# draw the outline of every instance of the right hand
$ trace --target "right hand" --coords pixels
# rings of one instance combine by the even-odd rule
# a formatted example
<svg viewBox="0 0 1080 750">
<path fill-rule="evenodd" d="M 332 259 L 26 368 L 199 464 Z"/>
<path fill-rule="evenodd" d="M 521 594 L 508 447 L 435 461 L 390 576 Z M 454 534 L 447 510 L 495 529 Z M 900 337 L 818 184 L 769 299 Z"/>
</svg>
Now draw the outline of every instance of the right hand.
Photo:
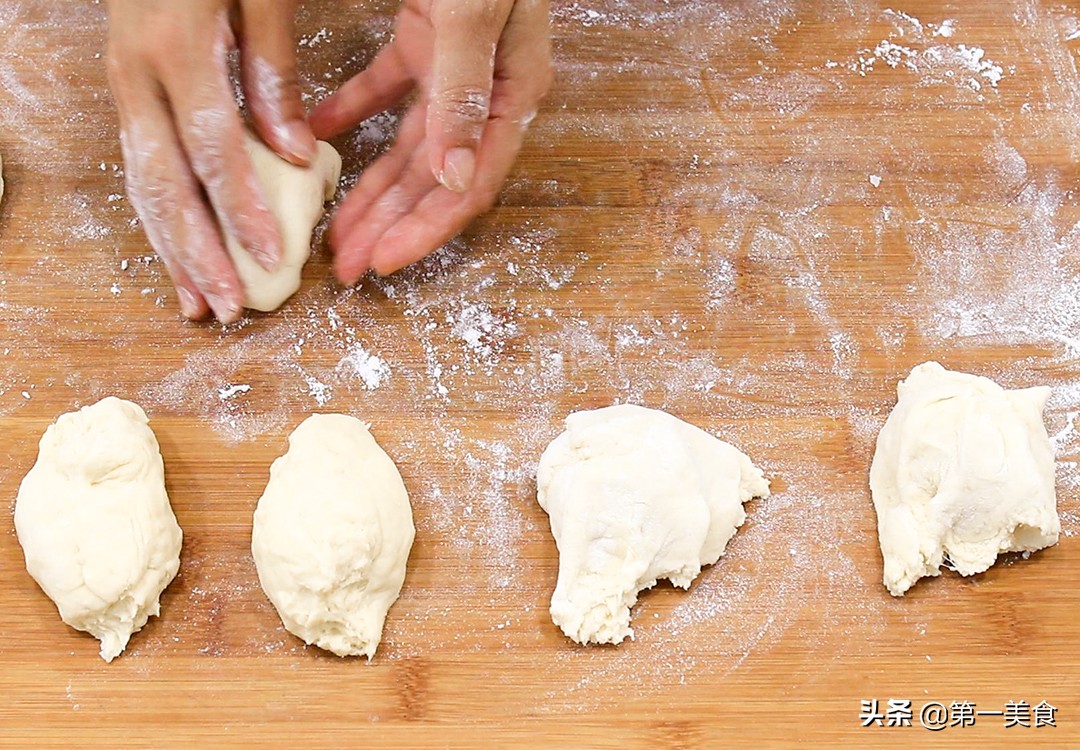
<svg viewBox="0 0 1080 750">
<path fill-rule="evenodd" d="M 201 318 L 211 311 L 224 324 L 240 318 L 245 293 L 225 246 L 223 227 L 267 270 L 274 267 L 282 255 L 280 232 L 268 208 L 244 146 L 245 132 L 228 74 L 227 53 L 239 46 L 242 87 L 256 132 L 280 157 L 305 167 L 315 155 L 316 143 L 304 115 L 297 78 L 293 21 L 297 0 L 109 0 L 108 75 L 118 109 L 128 194 L 151 243 L 168 268 L 185 317 Z"/>
</svg>

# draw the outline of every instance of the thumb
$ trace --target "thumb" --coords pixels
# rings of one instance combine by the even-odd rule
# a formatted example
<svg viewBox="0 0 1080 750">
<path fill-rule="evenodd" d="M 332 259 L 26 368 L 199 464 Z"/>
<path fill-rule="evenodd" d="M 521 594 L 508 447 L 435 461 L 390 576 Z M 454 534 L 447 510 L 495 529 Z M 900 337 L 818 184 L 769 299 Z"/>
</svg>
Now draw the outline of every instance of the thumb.
<svg viewBox="0 0 1080 750">
<path fill-rule="evenodd" d="M 496 48 L 513 3 L 484 0 L 437 0 L 431 14 L 435 31 L 433 73 L 428 99 L 427 134 L 430 167 L 440 183 L 453 192 L 466 192 L 472 187 L 476 170 L 476 151 L 490 111 Z"/>
<path fill-rule="evenodd" d="M 256 132 L 279 156 L 297 165 L 306 166 L 314 157 L 317 144 L 306 119 L 297 74 L 293 18 L 296 4 L 291 0 L 245 0 L 242 4 L 240 43 L 242 84 Z"/>
</svg>

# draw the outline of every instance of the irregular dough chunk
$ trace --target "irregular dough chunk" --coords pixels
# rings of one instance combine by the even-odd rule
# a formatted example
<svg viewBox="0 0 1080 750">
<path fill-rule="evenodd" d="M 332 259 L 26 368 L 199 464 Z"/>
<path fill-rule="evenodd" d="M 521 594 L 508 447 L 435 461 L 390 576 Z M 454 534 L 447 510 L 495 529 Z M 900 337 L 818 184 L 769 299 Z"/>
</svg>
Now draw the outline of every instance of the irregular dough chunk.
<svg viewBox="0 0 1080 750">
<path fill-rule="evenodd" d="M 299 289 L 301 270 L 311 253 L 311 233 L 323 214 L 323 204 L 334 196 L 341 171 L 341 157 L 331 145 L 321 141 L 317 143 L 317 154 L 311 166 L 303 168 L 290 164 L 276 155 L 256 137 L 248 135 L 246 146 L 269 208 L 278 221 L 282 237 L 283 257 L 273 272 L 265 270 L 226 232 L 227 248 L 236 266 L 246 294 L 245 306 L 260 311 L 274 311 Z"/>
<path fill-rule="evenodd" d="M 965 576 L 987 571 L 1001 552 L 1038 550 L 1056 543 L 1061 529 L 1056 510 L 1054 455 L 1041 415 L 1051 389 L 1044 387 L 1007 391 L 987 378 L 947 370 L 934 361 L 915 367 L 907 379 L 898 384 L 898 401 L 878 437 L 869 476 L 884 564 L 884 584 L 894 596 L 901 596 L 922 576 L 938 576 L 943 562 Z"/>
<path fill-rule="evenodd" d="M 633 405 L 621 405 L 573 413 L 566 420 L 566 430 L 545 449 L 538 467 L 538 502 L 548 514 L 559 553 L 558 581 L 549 607 L 552 618 L 567 636 L 579 643 L 618 643 L 632 634 L 629 615 L 639 593 L 664 578 L 686 589 L 704 566 L 715 563 L 746 516 L 742 504 L 755 497 L 768 497 L 770 484 L 744 453 L 704 431 L 666 413 Z"/>
<path fill-rule="evenodd" d="M 277 610 L 286 629 L 305 641 L 342 656 L 375 654 L 387 612 L 398 596 L 404 579 L 407 559 L 415 536 L 409 497 L 394 463 L 378 445 L 363 423 L 349 415 L 315 415 L 302 422 L 289 437 L 289 450 L 271 465 L 270 480 L 254 514 L 252 550 L 262 587 Z"/>
<path fill-rule="evenodd" d="M 56 605 L 64 622 L 101 640 L 100 656 L 109 662 L 124 650 L 132 634 L 143 627 L 151 615 L 159 615 L 159 596 L 178 573 L 182 534 L 171 508 L 164 484 L 164 470 L 158 444 L 143 410 L 135 404 L 111 396 L 91 406 L 61 416 L 46 431 L 39 444 L 39 458 L 21 484 L 15 506 L 15 528 L 26 559 L 27 570 Z"/>
</svg>

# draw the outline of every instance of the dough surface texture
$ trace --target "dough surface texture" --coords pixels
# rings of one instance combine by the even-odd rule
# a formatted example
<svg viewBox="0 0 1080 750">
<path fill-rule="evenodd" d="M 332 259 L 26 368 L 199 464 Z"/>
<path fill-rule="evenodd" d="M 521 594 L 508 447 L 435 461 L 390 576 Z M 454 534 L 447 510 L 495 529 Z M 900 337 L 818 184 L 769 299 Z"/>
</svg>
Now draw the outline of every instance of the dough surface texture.
<svg viewBox="0 0 1080 750">
<path fill-rule="evenodd" d="M 898 384 L 898 401 L 880 433 L 869 475 L 884 565 L 883 583 L 893 596 L 901 596 L 921 577 L 939 575 L 943 564 L 965 576 L 987 571 L 1001 552 L 1038 550 L 1057 543 L 1061 525 L 1056 510 L 1054 453 L 1041 417 L 1051 389 L 1040 387 L 1009 391 L 984 377 L 950 371 L 933 361 L 915 367 L 907 379 Z"/>
<path fill-rule="evenodd" d="M 289 437 L 289 450 L 271 465 L 270 479 L 254 514 L 252 550 L 262 587 L 277 610 L 286 629 L 307 642 L 341 656 L 366 655 L 371 660 L 379 644 L 387 611 L 398 597 L 405 575 L 407 560 L 415 535 L 409 498 L 397 468 L 360 420 L 343 414 L 315 414 L 299 425 Z"/>
<path fill-rule="evenodd" d="M 331 145 L 322 141 L 318 142 L 316 155 L 311 166 L 303 168 L 288 163 L 275 154 L 256 137 L 249 135 L 245 144 L 270 211 L 277 219 L 282 238 L 283 256 L 274 272 L 267 271 L 226 232 L 226 245 L 245 289 L 245 307 L 262 311 L 274 311 L 299 289 L 302 269 L 311 252 L 311 234 L 323 214 L 323 204 L 334 196 L 341 171 L 341 157 Z"/>
<path fill-rule="evenodd" d="M 548 514 L 559 553 L 558 581 L 549 606 L 552 619 L 568 637 L 579 643 L 618 643 L 634 634 L 630 626 L 631 609 L 640 593 L 665 577 L 675 586 L 688 588 L 703 566 L 716 563 L 745 517 L 743 502 L 769 495 L 769 483 L 744 453 L 698 428 L 664 412 L 633 405 L 620 405 L 569 414 L 564 431 L 545 449 L 538 466 L 538 502 Z"/>
<path fill-rule="evenodd" d="M 111 396 L 95 404 L 60 416 L 40 440 L 38 459 L 21 484 L 15 506 L 15 528 L 25 556 L 27 570 L 56 605 L 64 622 L 101 640 L 100 656 L 109 662 L 124 650 L 132 634 L 144 626 L 150 616 L 159 615 L 159 596 L 178 573 L 182 534 L 170 505 L 164 482 L 164 467 L 157 442 L 143 410 L 135 404 Z"/>
</svg>

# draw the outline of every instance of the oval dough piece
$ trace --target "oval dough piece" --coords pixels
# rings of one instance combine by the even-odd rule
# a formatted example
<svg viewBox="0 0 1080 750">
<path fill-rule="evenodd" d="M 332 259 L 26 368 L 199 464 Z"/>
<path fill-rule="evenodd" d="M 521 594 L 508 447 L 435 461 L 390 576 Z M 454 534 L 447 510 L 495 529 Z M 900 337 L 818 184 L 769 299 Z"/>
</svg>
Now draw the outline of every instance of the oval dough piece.
<svg viewBox="0 0 1080 750">
<path fill-rule="evenodd" d="M 1001 552 L 1038 550 L 1056 543 L 1061 528 L 1056 509 L 1054 453 L 1041 418 L 1050 389 L 1045 387 L 1008 391 L 987 378 L 947 370 L 934 361 L 916 367 L 898 386 L 898 402 L 879 434 L 870 473 L 870 482 L 884 563 L 883 583 L 894 596 L 901 596 L 922 576 L 938 576 L 944 562 L 964 576 L 987 571 Z"/>
<path fill-rule="evenodd" d="M 246 293 L 245 307 L 262 311 L 274 311 L 299 289 L 302 269 L 311 252 L 311 233 L 322 216 L 324 202 L 334 197 L 341 170 L 341 157 L 331 145 L 321 141 L 317 143 L 317 154 L 311 165 L 305 169 L 282 160 L 257 138 L 248 134 L 246 146 L 269 209 L 278 221 L 282 237 L 283 257 L 274 271 L 267 271 L 226 231 L 227 248 L 235 264 Z"/>
<path fill-rule="evenodd" d="M 21 484 L 15 506 L 15 526 L 29 572 L 56 605 L 64 622 L 101 640 L 101 657 L 109 662 L 124 650 L 132 634 L 143 627 L 150 616 L 159 614 L 159 596 L 178 572 L 182 535 L 165 490 L 163 460 L 144 411 L 136 404 L 111 396 L 95 404 L 61 416 L 46 431 L 39 444 L 39 458 Z"/>
<path fill-rule="evenodd" d="M 262 587 L 277 610 L 286 629 L 306 641 L 341 656 L 366 655 L 370 661 L 379 645 L 386 614 L 400 593 L 415 532 L 408 495 L 394 463 L 380 447 L 362 422 L 344 414 L 311 415 L 290 434 L 288 451 L 271 465 L 270 479 L 254 514 L 252 551 Z"/>
<path fill-rule="evenodd" d="M 552 618 L 567 636 L 579 643 L 618 643 L 631 634 L 630 613 L 639 593 L 665 578 L 686 589 L 704 565 L 715 564 L 745 517 L 743 503 L 769 494 L 768 482 L 745 454 L 696 427 L 663 412 L 632 405 L 621 405 L 573 413 L 566 420 L 566 430 L 545 449 L 538 467 L 538 502 L 548 514 L 559 553 L 558 581 L 549 607 Z"/>
</svg>

